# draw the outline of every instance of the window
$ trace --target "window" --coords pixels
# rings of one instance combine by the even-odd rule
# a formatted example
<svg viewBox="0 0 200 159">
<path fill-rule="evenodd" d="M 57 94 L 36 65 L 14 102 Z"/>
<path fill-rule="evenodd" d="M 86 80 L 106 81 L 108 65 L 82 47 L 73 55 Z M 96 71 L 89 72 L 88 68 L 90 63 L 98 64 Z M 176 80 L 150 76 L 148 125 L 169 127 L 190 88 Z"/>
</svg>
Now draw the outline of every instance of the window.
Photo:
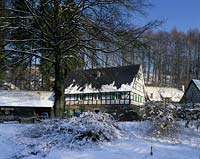
<svg viewBox="0 0 200 159">
<path fill-rule="evenodd" d="M 94 94 L 93 97 L 95 100 L 100 100 L 101 98 L 101 94 Z"/>
<path fill-rule="evenodd" d="M 79 98 L 77 99 L 82 100 L 83 100 L 83 95 L 81 94 L 79 94 Z"/>
<path fill-rule="evenodd" d="M 75 100 L 87 100 L 85 99 L 89 97 L 85 94 L 76 94 L 75 96 Z"/>
<path fill-rule="evenodd" d="M 137 101 L 137 94 L 133 95 L 135 96 L 135 101 Z"/>
<path fill-rule="evenodd" d="M 85 94 L 84 100 L 89 100 L 89 94 Z"/>
<path fill-rule="evenodd" d="M 121 99 L 122 97 L 121 93 L 116 93 L 116 99 Z"/>
<path fill-rule="evenodd" d="M 115 93 L 112 93 L 111 95 L 111 99 L 114 100 L 115 100 L 116 96 L 115 97 Z"/>
<path fill-rule="evenodd" d="M 79 95 L 77 94 L 75 94 L 74 97 L 75 100 L 79 100 Z"/>
<path fill-rule="evenodd" d="M 105 95 L 106 94 L 102 93 L 102 99 L 106 100 L 105 99 Z"/>
<path fill-rule="evenodd" d="M 134 101 L 142 103 L 143 101 L 143 97 L 139 95 L 135 94 L 134 93 L 133 98 Z"/>
<path fill-rule="evenodd" d="M 93 100 L 97 100 L 98 96 L 97 98 L 97 94 L 93 94 Z"/>
<path fill-rule="evenodd" d="M 68 94 L 65 95 L 65 100 L 70 100 L 70 95 Z"/>
<path fill-rule="evenodd" d="M 108 93 L 106 93 L 106 99 L 110 99 L 110 94 Z"/>
<path fill-rule="evenodd" d="M 140 96 L 140 103 L 142 103 L 143 98 L 144 97 Z"/>
<path fill-rule="evenodd" d="M 150 96 L 150 98 L 153 98 L 153 93 L 151 93 Z"/>
<path fill-rule="evenodd" d="M 101 98 L 101 94 L 98 94 L 98 100 L 102 99 Z"/>
<path fill-rule="evenodd" d="M 136 95 L 137 98 L 136 99 L 137 102 L 139 102 L 139 95 Z"/>
<path fill-rule="evenodd" d="M 89 94 L 89 100 L 92 100 L 92 94 Z"/>
<path fill-rule="evenodd" d="M 122 99 L 129 99 L 129 92 L 123 92 L 122 95 Z"/>
</svg>

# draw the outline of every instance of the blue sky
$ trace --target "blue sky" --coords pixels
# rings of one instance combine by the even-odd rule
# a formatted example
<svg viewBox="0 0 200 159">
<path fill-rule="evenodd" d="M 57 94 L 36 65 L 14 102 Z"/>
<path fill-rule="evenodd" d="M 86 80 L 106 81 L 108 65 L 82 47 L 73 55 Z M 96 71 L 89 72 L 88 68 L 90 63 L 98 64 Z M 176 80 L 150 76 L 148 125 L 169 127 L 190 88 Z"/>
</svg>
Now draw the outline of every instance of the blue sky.
<svg viewBox="0 0 200 159">
<path fill-rule="evenodd" d="M 200 29 L 200 0 L 150 0 L 150 1 L 154 6 L 151 8 L 147 10 L 148 16 L 145 20 L 141 18 L 140 18 L 136 20 L 140 23 L 146 22 L 151 19 L 156 19 L 165 20 L 165 24 L 159 29 L 168 31 L 176 27 L 178 30 L 186 32 L 187 31 L 190 29 L 196 28 Z"/>
</svg>

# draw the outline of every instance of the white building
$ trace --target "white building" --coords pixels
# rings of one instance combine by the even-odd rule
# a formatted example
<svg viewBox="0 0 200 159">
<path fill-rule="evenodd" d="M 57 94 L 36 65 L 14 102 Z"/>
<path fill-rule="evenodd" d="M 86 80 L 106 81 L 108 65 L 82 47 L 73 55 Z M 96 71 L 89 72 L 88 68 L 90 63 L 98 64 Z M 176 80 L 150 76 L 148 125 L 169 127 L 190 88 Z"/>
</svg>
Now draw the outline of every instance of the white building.
<svg viewBox="0 0 200 159">
<path fill-rule="evenodd" d="M 66 103 L 67 110 L 74 113 L 77 111 L 95 110 L 107 112 L 112 110 L 113 112 L 118 111 L 121 109 L 126 109 L 135 108 L 135 106 L 139 106 L 145 104 L 144 80 L 142 69 L 141 65 L 132 65 L 130 66 L 118 67 L 95 69 L 75 71 L 68 75 L 66 82 L 66 87 L 65 91 Z"/>
<path fill-rule="evenodd" d="M 146 95 L 148 100 L 154 102 L 160 102 L 164 103 L 175 102 L 180 102 L 181 99 L 184 93 L 183 91 L 173 87 L 159 87 L 151 86 L 147 86 L 145 87 Z"/>
<path fill-rule="evenodd" d="M 27 116 L 32 116 L 34 112 L 35 113 L 39 114 L 42 112 L 47 112 L 50 114 L 52 107 L 53 109 L 54 99 L 54 95 L 52 92 L 44 91 L 26 91 L 8 90 L 0 90 L 0 115 L 8 115 Z"/>
</svg>

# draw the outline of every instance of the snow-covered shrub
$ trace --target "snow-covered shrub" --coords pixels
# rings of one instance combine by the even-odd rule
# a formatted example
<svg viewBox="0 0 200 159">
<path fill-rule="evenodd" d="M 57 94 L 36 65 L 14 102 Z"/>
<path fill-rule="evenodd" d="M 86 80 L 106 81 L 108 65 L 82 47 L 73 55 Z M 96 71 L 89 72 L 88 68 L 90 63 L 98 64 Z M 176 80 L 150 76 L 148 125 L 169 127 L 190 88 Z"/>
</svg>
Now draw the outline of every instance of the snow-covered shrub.
<svg viewBox="0 0 200 159">
<path fill-rule="evenodd" d="M 176 129 L 177 125 L 176 120 L 173 115 L 173 113 L 169 110 L 165 110 L 167 111 L 162 112 L 164 111 L 159 111 L 159 114 L 153 119 L 155 120 L 152 120 L 153 125 L 152 129 L 153 127 L 153 135 L 158 136 L 156 137 L 165 136 L 172 136 L 176 133 Z"/>
<path fill-rule="evenodd" d="M 177 113 L 179 118 L 185 120 L 196 120 L 200 119 L 200 106 L 199 104 L 195 104 L 190 103 L 186 104 L 179 104 L 179 106 L 177 108 Z"/>
<path fill-rule="evenodd" d="M 179 104 L 179 106 L 177 108 L 177 115 L 179 119 L 179 120 L 183 120 L 186 121 L 185 127 L 188 127 L 191 121 L 196 121 L 196 122 L 200 121 L 200 105 L 199 103 L 193 104 L 195 103 L 188 103 L 186 104 Z M 198 128 L 200 126 L 197 126 L 197 130 Z"/>
<path fill-rule="evenodd" d="M 98 114 L 90 112 L 85 112 L 87 113 L 84 113 L 78 117 L 74 117 L 70 119 L 58 120 L 47 120 L 42 122 L 42 123 L 34 125 L 32 128 L 27 130 L 24 134 L 26 137 L 37 138 L 41 138 L 41 141 L 43 141 L 43 144 L 49 145 L 50 147 L 56 145 L 60 146 L 64 146 L 75 147 L 80 146 L 107 141 L 111 141 L 119 137 L 120 133 L 120 131 L 118 127 L 113 119 L 110 115 L 103 113 L 98 113 Z"/>
<path fill-rule="evenodd" d="M 152 122 L 152 126 L 151 131 L 152 129 L 152 134 L 157 137 L 166 136 L 172 136 L 176 133 L 176 129 L 177 125 L 176 120 L 175 110 L 170 107 L 170 109 L 167 105 L 154 103 L 147 103 L 145 107 L 144 119 L 148 120 Z"/>
<path fill-rule="evenodd" d="M 75 141 L 80 140 L 97 142 L 95 141 L 111 141 L 116 138 L 117 138 L 119 134 L 119 130 L 113 119 L 109 114 L 103 113 L 98 113 L 98 114 L 90 112 L 85 112 L 87 113 L 83 113 L 80 117 L 75 117 L 71 119 L 70 120 L 67 124 L 66 126 L 67 128 L 67 132 L 73 134 L 73 140 Z"/>
<path fill-rule="evenodd" d="M 45 157 L 48 153 L 54 149 L 61 147 L 66 147 L 66 149 L 82 149 L 99 145 L 99 143 L 105 142 L 109 142 L 114 140 L 121 136 L 121 132 L 114 120 L 110 115 L 103 113 L 97 113 L 99 114 L 89 112 L 81 114 L 80 117 L 76 117 L 68 119 L 62 119 L 64 120 L 56 119 L 44 120 L 43 122 L 32 125 L 31 127 L 29 126 L 18 139 L 21 143 L 25 143 L 26 147 L 19 155 L 18 153 L 16 158 L 21 158 L 21 156 L 25 156 L 36 155 L 42 156 L 41 158 Z"/>
</svg>

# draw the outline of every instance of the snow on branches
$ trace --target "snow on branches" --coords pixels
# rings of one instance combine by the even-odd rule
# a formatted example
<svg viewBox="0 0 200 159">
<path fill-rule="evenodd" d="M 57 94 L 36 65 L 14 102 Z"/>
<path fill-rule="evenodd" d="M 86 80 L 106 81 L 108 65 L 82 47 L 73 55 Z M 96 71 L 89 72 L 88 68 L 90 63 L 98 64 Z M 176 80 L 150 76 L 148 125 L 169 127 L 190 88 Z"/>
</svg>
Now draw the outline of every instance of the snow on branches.
<svg viewBox="0 0 200 159">
<path fill-rule="evenodd" d="M 39 144 L 35 144 L 36 149 L 41 150 L 45 148 L 50 150 L 52 148 L 56 146 L 57 147 L 63 147 L 79 149 L 90 146 L 96 146 L 101 142 L 110 142 L 116 139 L 120 136 L 120 131 L 117 125 L 111 116 L 107 114 L 103 113 L 98 113 L 98 114 L 90 112 L 85 112 L 79 117 L 74 117 L 70 119 L 56 120 L 47 120 L 35 125 L 30 129 L 26 130 L 23 135 L 27 138 L 31 139 L 32 140 L 40 138 L 40 142 Z"/>
<path fill-rule="evenodd" d="M 152 122 L 152 134 L 157 137 L 166 136 L 173 136 L 176 131 L 177 124 L 176 121 L 176 116 L 174 110 L 175 109 L 168 108 L 166 105 L 154 103 L 148 103 L 145 107 L 144 119 L 149 120 Z"/>
</svg>

